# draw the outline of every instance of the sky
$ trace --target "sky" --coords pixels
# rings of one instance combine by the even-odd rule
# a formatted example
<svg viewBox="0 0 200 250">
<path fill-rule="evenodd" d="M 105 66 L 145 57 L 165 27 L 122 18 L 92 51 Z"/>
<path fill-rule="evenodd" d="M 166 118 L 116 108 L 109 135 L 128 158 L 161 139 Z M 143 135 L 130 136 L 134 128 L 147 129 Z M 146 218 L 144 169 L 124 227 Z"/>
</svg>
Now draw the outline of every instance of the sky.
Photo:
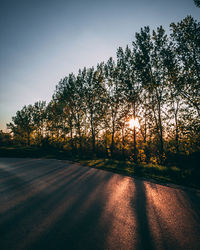
<svg viewBox="0 0 200 250">
<path fill-rule="evenodd" d="M 192 0 L 101 0 L 101 1 L 89 0 L 0 0 L 0 115 L 0 129 L 6 132 L 6 123 L 12 122 L 12 116 L 25 105 L 32 104 L 40 100 L 49 102 L 55 90 L 55 87 L 59 80 L 72 72 L 77 74 L 78 70 L 87 67 L 95 66 L 102 61 L 106 62 L 111 56 L 115 58 L 117 48 L 120 46 L 124 48 L 129 45 L 134 41 L 135 33 L 139 32 L 140 28 L 149 25 L 152 30 L 161 25 L 168 30 L 171 22 L 178 22 L 190 14 L 199 21 L 200 13 L 200 9 L 195 6 Z"/>
</svg>

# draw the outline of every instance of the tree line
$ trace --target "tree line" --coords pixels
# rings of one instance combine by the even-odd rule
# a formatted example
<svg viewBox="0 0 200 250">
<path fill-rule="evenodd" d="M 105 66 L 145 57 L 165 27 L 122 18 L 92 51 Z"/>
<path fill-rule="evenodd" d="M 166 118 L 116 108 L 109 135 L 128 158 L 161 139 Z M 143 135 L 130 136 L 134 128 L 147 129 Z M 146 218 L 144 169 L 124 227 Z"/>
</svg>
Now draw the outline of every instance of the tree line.
<svg viewBox="0 0 200 250">
<path fill-rule="evenodd" d="M 11 132 L 14 143 L 58 148 L 64 150 L 69 154 L 88 155 L 118 158 L 131 159 L 137 162 L 156 162 L 163 163 L 175 155 L 189 155 L 200 151 L 200 24 L 190 15 L 177 23 L 171 23 L 169 35 L 162 26 L 152 31 L 146 26 L 136 33 L 132 45 L 125 48 L 119 47 L 116 54 L 116 61 L 112 57 L 106 62 L 101 62 L 95 67 L 80 69 L 76 76 L 72 73 L 60 80 L 50 102 L 39 101 L 32 105 L 25 106 L 12 117 L 12 122 L 7 125 Z M 137 126 L 130 127 L 129 123 L 132 118 L 138 121 Z"/>
</svg>

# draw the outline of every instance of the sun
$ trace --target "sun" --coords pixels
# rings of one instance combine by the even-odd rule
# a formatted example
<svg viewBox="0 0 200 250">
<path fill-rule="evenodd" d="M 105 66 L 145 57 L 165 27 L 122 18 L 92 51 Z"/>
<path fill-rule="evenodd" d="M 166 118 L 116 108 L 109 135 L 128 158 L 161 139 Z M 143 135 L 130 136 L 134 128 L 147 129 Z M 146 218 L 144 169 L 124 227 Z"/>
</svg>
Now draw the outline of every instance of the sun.
<svg viewBox="0 0 200 250">
<path fill-rule="evenodd" d="M 140 128 L 140 124 L 139 123 L 138 118 L 134 118 L 130 120 L 129 123 L 129 128 L 133 129 L 134 128 Z"/>
</svg>

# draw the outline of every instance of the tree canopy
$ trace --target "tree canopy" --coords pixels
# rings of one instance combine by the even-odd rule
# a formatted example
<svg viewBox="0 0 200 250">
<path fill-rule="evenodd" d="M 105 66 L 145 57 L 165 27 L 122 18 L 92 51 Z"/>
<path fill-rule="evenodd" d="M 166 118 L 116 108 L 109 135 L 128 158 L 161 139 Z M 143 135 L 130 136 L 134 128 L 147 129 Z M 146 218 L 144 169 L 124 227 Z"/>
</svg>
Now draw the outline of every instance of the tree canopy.
<svg viewBox="0 0 200 250">
<path fill-rule="evenodd" d="M 119 47 L 116 54 L 116 62 L 112 57 L 106 62 L 101 62 L 95 67 L 80 69 L 77 76 L 72 73 L 60 80 L 50 102 L 38 102 L 33 105 L 24 106 L 12 119 L 12 121 L 8 126 L 16 143 L 31 145 L 43 145 L 44 141 L 55 147 L 60 147 L 74 154 L 85 155 L 89 154 L 94 155 L 128 158 L 138 162 L 148 162 L 155 161 L 163 163 L 170 154 L 189 154 L 200 150 L 200 23 L 188 16 L 179 22 L 170 24 L 170 34 L 168 36 L 162 25 L 152 32 L 148 26 L 143 28 L 135 34 L 135 39 L 130 47 L 123 48 Z M 137 119 L 139 125 L 130 127 L 129 123 L 130 119 Z M 199 1 L 195 0 L 196 5 L 199 6 Z"/>
</svg>

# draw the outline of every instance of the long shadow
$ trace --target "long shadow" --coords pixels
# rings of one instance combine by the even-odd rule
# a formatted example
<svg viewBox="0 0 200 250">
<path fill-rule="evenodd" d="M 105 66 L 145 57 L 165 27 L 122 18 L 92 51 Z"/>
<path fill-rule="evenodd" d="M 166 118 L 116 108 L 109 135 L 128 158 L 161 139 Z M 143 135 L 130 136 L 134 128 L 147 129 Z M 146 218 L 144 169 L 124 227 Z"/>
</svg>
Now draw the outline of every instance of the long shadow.
<svg viewBox="0 0 200 250">
<path fill-rule="evenodd" d="M 190 227 L 191 223 L 193 225 L 193 229 L 192 227 L 193 233 L 189 235 L 188 236 L 188 240 L 190 237 L 190 241 L 193 241 L 193 245 L 195 249 L 200 249 L 200 199 L 199 195 L 198 195 L 191 191 L 185 191 L 179 192 L 176 190 L 175 189 L 175 194 L 178 201 L 179 201 L 180 207 L 181 207 L 188 212 L 187 213 L 190 215 L 190 218 L 186 220 L 188 224 L 187 227 Z"/>
<path fill-rule="evenodd" d="M 22 202 L 16 206 L 12 207 L 5 212 L 1 218 L 0 223 L 5 223 L 7 217 L 10 222 L 14 218 L 19 216 L 23 214 L 24 210 L 25 211 L 34 205 L 38 206 L 38 203 L 42 202 L 44 199 L 44 203 L 50 196 L 54 197 L 54 193 L 55 195 L 63 186 L 68 185 L 69 185 L 74 181 L 78 179 L 78 177 L 90 170 L 80 169 L 82 168 L 75 168 L 77 169 L 73 169 L 73 171 L 63 170 L 59 175 L 59 176 L 54 175 L 49 177 L 53 180 L 50 184 L 48 184 L 42 189 L 38 191 L 32 193 L 28 193 L 27 198 Z M 17 181 L 19 184 L 21 180 L 19 177 Z M 30 186 L 30 190 L 32 188 L 31 184 Z M 22 191 L 20 193 L 23 195 Z"/>
<path fill-rule="evenodd" d="M 52 168 L 52 166 L 56 166 L 55 170 L 59 164 L 60 165 L 61 165 L 59 161 L 54 160 L 50 161 L 52 162 L 45 160 L 40 161 L 39 159 L 30 159 L 32 160 L 28 160 L 14 164 L 9 164 L 11 163 L 4 164 L 6 167 L 7 171 L 11 171 L 13 173 L 20 174 L 25 172 L 26 173 L 30 173 L 34 171 L 34 172 L 39 174 L 43 171 L 49 171 L 49 168 Z"/>
<path fill-rule="evenodd" d="M 12 238 L 12 242 L 11 243 L 13 247 L 7 249 L 15 249 L 17 243 L 22 236 L 24 236 L 23 227 L 27 228 L 27 230 L 31 230 L 31 226 L 35 227 L 39 220 L 48 215 L 49 211 L 55 208 L 60 200 L 64 202 L 65 198 L 64 198 L 67 191 L 69 192 L 68 188 L 70 188 L 70 184 L 72 185 L 75 179 L 76 179 L 84 173 L 81 172 L 75 176 L 71 180 L 66 183 L 65 181 L 61 182 L 63 184 L 53 192 L 45 196 L 40 194 L 30 199 L 24 203 L 20 205 L 14 209 L 14 214 L 8 217 L 8 219 L 1 224 L 0 235 L 1 233 L 1 247 L 9 243 L 9 239 Z M 19 229 L 22 231 L 18 234 L 17 229 Z M 26 224 L 30 221 L 30 225 Z M 13 242 L 15 242 L 14 246 Z"/>
<path fill-rule="evenodd" d="M 64 167 L 62 163 L 59 167 L 56 161 L 55 163 L 57 167 L 54 167 L 54 163 L 43 168 L 45 171 L 40 172 L 40 167 L 37 167 L 37 171 L 36 175 L 28 177 L 26 181 L 13 173 L 2 172 L 3 175 L 8 175 L 8 181 L 14 180 L 13 187 L 22 186 L 17 190 L 16 194 L 20 196 L 24 191 L 27 192 L 27 199 L 2 213 L 0 219 L 0 249 L 7 250 L 27 249 L 32 250 L 39 250 L 54 249 L 58 250 L 69 249 L 80 250 L 95 249 L 105 249 L 105 242 L 109 234 L 112 218 L 99 224 L 99 219 L 102 218 L 102 213 L 107 201 L 105 189 L 107 189 L 107 184 L 113 178 L 113 174 L 106 172 L 79 166 Z M 133 209 L 136 221 L 137 245 L 132 249 L 159 249 L 154 238 L 154 234 L 149 216 L 152 215 L 156 222 L 154 223 L 160 232 L 160 249 L 181 249 L 177 242 L 173 240 L 173 236 L 158 213 L 156 206 L 153 203 L 149 205 L 149 191 L 144 181 L 134 180 L 135 191 L 133 198 L 129 200 Z M 35 188 L 43 182 L 46 184 L 34 192 Z M 156 184 L 147 184 L 156 189 Z M 147 210 L 151 205 L 151 213 Z M 27 171 L 27 176 L 31 173 Z M 14 192 L 13 188 L 10 192 Z"/>
<path fill-rule="evenodd" d="M 143 181 L 137 180 L 136 179 L 134 183 L 135 185 L 135 198 L 134 196 L 132 207 L 136 208 L 135 209 L 134 212 L 136 220 L 137 235 L 138 235 L 137 241 L 137 245 L 136 249 L 141 250 L 151 250 L 156 249 L 154 243 L 154 241 L 149 222 L 147 207 L 147 202 L 146 189 Z"/>
<path fill-rule="evenodd" d="M 50 231 L 50 235 L 42 236 L 36 243 L 37 247 L 32 249 L 60 249 L 59 247 L 66 249 L 67 242 L 64 240 L 66 244 L 63 245 L 62 241 L 59 240 L 61 230 L 64 234 L 70 223 L 66 222 L 71 220 L 70 225 L 70 230 L 68 230 L 68 235 L 73 246 L 73 242 L 77 247 L 76 231 L 79 227 L 79 237 L 81 237 L 81 232 L 88 232 L 87 222 L 91 222 L 92 224 L 90 232 L 94 229 L 95 223 L 93 223 L 101 210 L 96 202 L 95 208 L 88 212 L 86 216 L 82 216 L 82 212 L 80 215 L 81 219 L 77 222 L 77 218 L 71 216 L 76 214 L 82 205 L 84 204 L 88 197 L 85 197 L 85 194 L 90 195 L 93 193 L 95 188 L 99 185 L 99 180 L 102 184 L 101 188 L 103 189 L 103 183 L 110 178 L 108 173 L 103 175 L 94 177 L 99 173 L 97 170 L 91 170 L 86 168 L 80 169 L 73 178 L 68 178 L 67 183 L 65 177 L 56 184 L 53 185 L 60 185 L 54 191 L 47 195 L 39 195 L 26 201 L 25 203 L 15 208 L 16 212 L 3 223 L 1 225 L 1 236 L 4 241 L 1 245 L 5 247 L 10 237 L 14 240 L 9 245 L 10 249 L 17 249 L 16 247 L 19 242 L 21 237 L 26 235 L 26 233 L 21 233 L 25 235 L 16 234 L 16 228 L 19 228 L 28 221 L 32 222 L 34 225 L 25 225 L 28 231 L 32 227 L 36 227 L 43 223 L 43 219 L 49 219 L 57 217 L 58 222 L 55 224 L 59 227 L 55 226 Z M 72 204 L 68 204 L 68 200 L 73 196 L 74 200 Z M 56 211 L 60 211 L 59 207 L 65 210 L 60 213 Z M 74 226 L 74 222 L 78 223 L 78 227 Z M 67 207 L 62 208 L 64 202 Z M 30 246 L 29 246 L 24 248 L 29 250 Z M 48 248 L 43 246 L 48 244 Z M 54 242 L 50 242 L 52 238 Z M 84 243 L 87 244 L 88 240 Z M 19 249 L 23 249 L 20 246 Z M 72 232 L 72 237 L 70 236 Z M 54 248 L 50 247 L 54 246 Z"/>
<path fill-rule="evenodd" d="M 156 226 L 156 230 L 160 231 L 159 232 L 160 237 L 159 238 L 159 246 L 157 246 L 157 249 L 170 250 L 176 250 L 181 249 L 179 243 L 174 236 L 172 232 L 170 232 L 170 229 L 163 220 L 161 216 L 162 215 L 159 215 L 156 207 L 153 201 L 152 199 L 152 201 L 151 207 L 153 214 L 154 219 Z M 159 192 L 157 188 L 157 184 L 152 183 L 148 183 L 148 184 L 154 191 Z M 167 203 L 166 206 L 168 205 Z"/>
<path fill-rule="evenodd" d="M 135 207 L 135 213 L 137 224 L 137 230 L 138 236 L 137 249 L 140 250 L 146 249 L 149 250 L 159 249 L 166 250 L 176 250 L 181 249 L 179 244 L 172 234 L 166 226 L 161 217 L 157 212 L 155 205 L 151 198 L 151 204 L 148 204 L 147 190 L 143 181 L 139 180 L 135 180 L 135 186 L 136 190 L 135 193 L 135 197 L 133 206 Z M 153 189 L 157 189 L 155 184 L 147 183 Z M 156 230 L 160 238 L 155 238 L 154 234 Z M 151 221 L 149 216 L 152 216 Z M 148 211 L 149 208 L 152 211 Z M 153 223 L 154 225 L 149 224 Z"/>
<path fill-rule="evenodd" d="M 29 172 L 33 171 L 33 162 L 31 162 L 31 166 L 29 166 L 30 161 L 22 167 L 24 169 L 21 171 L 19 171 L 15 169 L 0 168 L 1 185 L 0 183 L 0 185 L 5 186 L 5 190 L 4 188 L 0 193 L 0 194 L 13 188 L 18 188 L 30 182 L 30 180 L 26 178 L 24 179 L 19 175 L 23 174 L 23 176 L 29 174 Z M 58 166 L 57 168 L 56 166 L 55 170 L 59 170 Z M 46 171 L 50 173 L 52 170 L 48 171 Z M 46 174 L 45 172 L 44 176 Z M 29 177 L 31 180 L 32 176 L 31 178 Z"/>
<path fill-rule="evenodd" d="M 24 169 L 24 174 L 25 172 L 28 177 L 29 178 L 24 179 L 20 177 L 20 173 L 18 171 L 16 175 L 13 171 L 7 171 L 4 169 L 0 169 L 0 176 L 3 177 L 3 181 L 0 185 L 4 185 L 4 190 L 3 188 L 0 194 L 5 192 L 9 192 L 14 190 L 17 189 L 21 190 L 21 188 L 23 188 L 27 186 L 29 186 L 36 180 L 42 179 L 43 177 L 50 176 L 48 175 L 59 173 L 61 169 L 62 170 L 66 168 L 63 165 L 59 166 L 56 162 L 54 163 L 53 164 L 54 168 L 50 170 L 47 169 L 49 168 L 45 168 L 46 171 L 41 174 L 38 174 L 42 171 L 41 170 L 37 165 L 37 169 L 34 169 L 34 167 L 33 163 L 31 163 L 32 169 L 29 169 L 30 166 L 25 166 Z M 30 171 L 31 171 L 34 170 L 35 177 L 32 177 Z M 36 170 L 38 170 L 38 173 L 35 173 Z M 50 167 L 52 168 L 52 163 Z M 69 168 L 69 166 L 66 167 Z"/>
<path fill-rule="evenodd" d="M 99 174 L 98 172 L 93 172 L 96 174 L 89 177 L 87 181 L 83 181 L 86 185 L 83 186 L 83 182 L 79 184 L 80 191 L 78 195 L 75 192 L 76 197 L 73 203 L 68 207 L 64 209 L 62 216 L 58 216 L 58 220 L 53 224 L 51 228 L 43 233 L 38 238 L 34 243 L 30 249 L 59 249 L 57 250 L 66 249 L 103 249 L 104 242 L 107 236 L 109 226 L 109 222 L 100 227 L 98 223 L 102 213 L 105 200 L 103 188 L 110 179 L 111 175 L 104 173 Z M 55 214 L 62 203 L 62 199 L 55 210 Z"/>
<path fill-rule="evenodd" d="M 168 219 L 170 223 L 166 223 L 166 215 L 164 220 L 162 216 L 152 200 L 152 203 L 150 204 L 154 220 L 154 224 L 156 224 L 156 228 L 159 232 L 160 237 L 158 241 L 159 241 L 159 245 L 158 249 L 174 250 L 183 249 L 200 249 L 200 238 L 197 236 L 200 235 L 199 210 L 193 209 L 197 201 L 192 205 L 189 201 L 185 192 L 181 190 L 171 189 L 168 191 L 172 193 L 172 198 L 174 202 L 174 208 L 167 203 L 163 205 L 163 200 L 161 205 L 167 206 L 165 208 L 171 210 L 171 215 Z M 149 183 L 148 185 L 157 193 L 162 192 L 156 184 Z M 177 220 L 178 218 L 181 220 L 179 225 Z M 176 208 L 174 211 L 174 214 L 172 210 Z M 182 216 L 179 215 L 182 214 Z"/>
<path fill-rule="evenodd" d="M 182 192 L 175 190 L 175 194 L 177 199 L 182 207 L 187 210 L 191 214 L 193 218 L 199 225 L 199 235 L 200 233 L 200 197 L 195 194 L 194 192 L 186 191 L 182 191 Z"/>
<path fill-rule="evenodd" d="M 74 164 L 73 162 L 65 161 L 61 161 L 53 159 L 49 160 L 45 159 L 46 160 L 40 159 L 28 159 L 24 160 L 23 158 L 20 162 L 17 158 L 17 162 L 14 162 L 14 163 L 7 160 L 8 161 L 2 161 L 2 159 L 0 159 L 0 168 L 2 168 L 1 165 L 4 165 L 4 169 L 13 173 L 19 174 L 24 173 L 24 172 L 29 174 L 30 177 L 33 172 L 34 174 L 36 173 L 40 174 L 42 172 L 48 172 L 52 170 L 52 171 L 58 169 L 58 166 L 64 167 Z M 53 165 L 54 166 L 56 167 L 53 169 L 51 169 Z"/>
<path fill-rule="evenodd" d="M 2 164 L 3 165 L 4 165 L 9 169 L 7 170 L 17 171 L 21 169 L 23 172 L 23 168 L 24 169 L 29 170 L 27 168 L 28 165 L 32 165 L 33 163 L 37 163 L 38 166 L 40 162 L 39 159 L 20 159 L 22 160 L 17 159 L 17 161 L 15 158 L 15 161 L 9 161 L 12 160 L 8 158 L 4 159 L 4 162 L 1 157 L 0 160 L 0 168 Z M 44 166 L 44 162 L 43 160 L 43 164 Z M 42 166 L 43 165 L 39 166 L 42 167 Z M 41 162 L 42 164 L 42 161 Z"/>
</svg>

